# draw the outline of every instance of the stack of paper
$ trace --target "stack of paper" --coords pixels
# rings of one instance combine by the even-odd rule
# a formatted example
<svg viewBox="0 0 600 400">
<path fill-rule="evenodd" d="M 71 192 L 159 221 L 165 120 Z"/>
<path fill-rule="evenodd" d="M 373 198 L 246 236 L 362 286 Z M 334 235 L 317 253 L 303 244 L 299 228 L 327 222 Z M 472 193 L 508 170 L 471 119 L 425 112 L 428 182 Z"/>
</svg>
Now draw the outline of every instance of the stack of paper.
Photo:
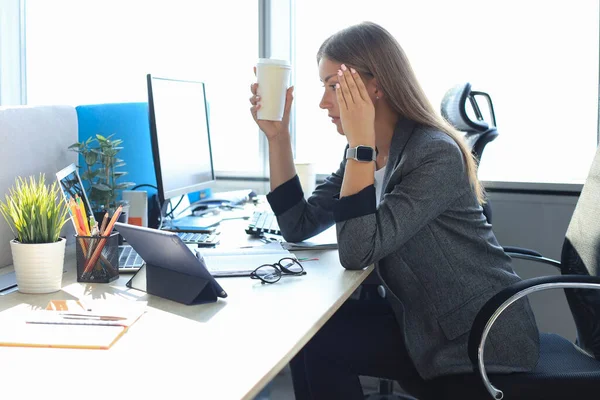
<svg viewBox="0 0 600 400">
<path fill-rule="evenodd" d="M 291 253 L 282 247 L 280 243 L 271 243 L 266 245 L 246 248 L 224 249 L 200 248 L 196 249 L 197 257 L 205 263 L 207 269 L 212 275 L 217 277 L 232 276 L 249 276 L 251 272 L 260 266 L 266 264 L 273 264 L 286 257 L 297 258 Z"/>
<path fill-rule="evenodd" d="M 330 228 L 312 237 L 307 240 L 300 242 L 282 242 L 281 245 L 286 249 L 291 251 L 310 250 L 319 250 L 338 249 L 336 228 L 335 225 Z"/>
<path fill-rule="evenodd" d="M 30 306 L 25 304 L 19 305 L 0 313 L 0 346 L 48 347 L 69 348 L 109 349 L 146 310 L 146 302 L 95 300 L 84 303 L 72 300 L 54 300 L 49 303 L 46 309 L 34 309 Z"/>
</svg>

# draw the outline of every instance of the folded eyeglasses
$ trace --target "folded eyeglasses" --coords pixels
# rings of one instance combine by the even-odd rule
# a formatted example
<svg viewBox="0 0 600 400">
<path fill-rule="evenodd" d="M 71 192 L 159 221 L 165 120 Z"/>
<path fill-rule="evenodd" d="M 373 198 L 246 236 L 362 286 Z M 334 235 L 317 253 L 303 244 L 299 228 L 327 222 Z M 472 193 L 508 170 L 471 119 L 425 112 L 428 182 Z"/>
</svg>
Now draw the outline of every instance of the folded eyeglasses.
<svg viewBox="0 0 600 400">
<path fill-rule="evenodd" d="M 283 275 L 297 276 L 306 274 L 303 267 L 298 260 L 289 257 L 281 258 L 278 262 L 271 264 L 264 264 L 255 269 L 249 276 L 253 279 L 257 279 L 261 280 L 261 283 L 274 283 L 280 280 Z"/>
</svg>

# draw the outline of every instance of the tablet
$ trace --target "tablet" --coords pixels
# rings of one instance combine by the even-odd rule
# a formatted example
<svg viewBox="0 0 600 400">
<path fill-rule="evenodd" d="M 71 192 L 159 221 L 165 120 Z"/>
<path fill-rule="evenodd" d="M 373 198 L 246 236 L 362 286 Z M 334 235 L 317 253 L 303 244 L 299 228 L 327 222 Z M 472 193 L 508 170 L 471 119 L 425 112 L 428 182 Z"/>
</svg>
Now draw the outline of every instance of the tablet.
<svg viewBox="0 0 600 400">
<path fill-rule="evenodd" d="M 227 294 L 202 263 L 175 232 L 165 231 L 116 222 L 115 227 L 119 232 L 144 260 L 148 264 L 169 270 L 204 279 L 213 287 L 218 297 L 225 298 Z M 129 282 L 126 286 L 146 291 L 145 269 L 143 266 Z"/>
<path fill-rule="evenodd" d="M 68 205 L 70 198 L 76 199 L 77 196 L 82 199 L 87 217 L 93 215 L 86 193 L 79 175 L 78 170 L 75 164 L 71 164 L 56 173 L 56 177 L 66 202 Z"/>
</svg>

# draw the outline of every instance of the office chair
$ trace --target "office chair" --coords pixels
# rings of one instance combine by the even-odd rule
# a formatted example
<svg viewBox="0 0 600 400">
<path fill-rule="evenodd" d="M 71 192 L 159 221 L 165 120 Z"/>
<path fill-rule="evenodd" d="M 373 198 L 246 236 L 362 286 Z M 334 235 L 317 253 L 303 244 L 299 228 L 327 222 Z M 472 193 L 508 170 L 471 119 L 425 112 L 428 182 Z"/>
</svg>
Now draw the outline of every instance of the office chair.
<svg viewBox="0 0 600 400">
<path fill-rule="evenodd" d="M 461 399 L 556 399 L 575 398 L 579 400 L 600 398 L 600 227 L 597 217 L 600 213 L 600 151 L 599 147 L 567 230 L 563 244 L 560 262 L 545 257 L 518 253 L 511 256 L 554 266 L 560 270 L 561 275 L 527 279 L 504 289 L 491 298 L 482 308 L 476 316 L 469 336 L 468 353 L 474 367 L 475 374 L 450 376 L 429 381 L 426 386 L 431 389 L 424 398 L 444 398 L 460 388 Z M 514 302 L 532 293 L 551 289 L 564 289 L 577 331 L 576 343 L 572 343 L 559 335 L 540 333 L 540 356 L 535 370 L 525 373 L 503 374 L 486 374 L 484 362 L 484 347 L 489 332 L 497 318 Z M 472 393 L 463 394 L 465 388 L 472 388 Z"/>
<path fill-rule="evenodd" d="M 468 146 L 479 164 L 486 145 L 497 138 L 498 134 L 493 104 L 491 98 L 487 93 L 479 91 L 473 91 L 470 83 L 466 82 L 455 86 L 448 90 L 444 96 L 441 103 L 441 114 L 453 127 L 459 131 L 464 132 L 464 138 Z M 477 97 L 482 97 L 486 100 L 488 108 L 487 121 L 482 112 L 477 101 Z M 483 205 L 483 211 L 488 222 L 492 224 L 492 211 L 489 201 Z M 466 105 L 469 104 L 475 119 L 471 118 Z"/>
<path fill-rule="evenodd" d="M 466 82 L 461 84 L 456 85 L 447 91 L 444 96 L 441 103 L 441 114 L 453 127 L 459 131 L 464 132 L 464 138 L 468 146 L 479 164 L 486 145 L 497 138 L 498 134 L 495 114 L 492 101 L 489 94 L 481 91 L 473 91 L 470 83 Z M 505 252 L 518 253 L 524 255 L 538 257 L 543 257 L 540 253 L 530 249 L 513 246 L 504 246 Z M 486 198 L 486 203 L 482 205 L 484 215 L 489 223 L 492 224 L 492 210 L 489 198 Z M 484 116 L 477 102 L 477 97 L 483 97 L 486 101 L 488 109 L 487 116 Z M 468 103 L 476 119 L 471 118 L 467 110 Z"/>
</svg>

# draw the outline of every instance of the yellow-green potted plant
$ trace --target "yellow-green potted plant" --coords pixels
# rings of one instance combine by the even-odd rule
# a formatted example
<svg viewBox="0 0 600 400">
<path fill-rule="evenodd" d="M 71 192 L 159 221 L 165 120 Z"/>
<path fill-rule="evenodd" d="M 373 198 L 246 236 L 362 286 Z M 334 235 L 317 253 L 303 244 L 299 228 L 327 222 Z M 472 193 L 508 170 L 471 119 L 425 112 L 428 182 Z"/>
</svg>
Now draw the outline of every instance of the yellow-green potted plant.
<svg viewBox="0 0 600 400">
<path fill-rule="evenodd" d="M 6 196 L 4 202 L 0 201 L 0 211 L 10 227 L 15 237 L 10 243 L 16 277 L 19 291 L 25 293 L 49 293 L 61 290 L 66 240 L 60 237 L 61 229 L 69 218 L 68 210 L 56 181 L 50 186 L 46 186 L 44 174 L 40 174 L 38 179 L 32 176 L 27 179 L 18 177 Z"/>
</svg>

